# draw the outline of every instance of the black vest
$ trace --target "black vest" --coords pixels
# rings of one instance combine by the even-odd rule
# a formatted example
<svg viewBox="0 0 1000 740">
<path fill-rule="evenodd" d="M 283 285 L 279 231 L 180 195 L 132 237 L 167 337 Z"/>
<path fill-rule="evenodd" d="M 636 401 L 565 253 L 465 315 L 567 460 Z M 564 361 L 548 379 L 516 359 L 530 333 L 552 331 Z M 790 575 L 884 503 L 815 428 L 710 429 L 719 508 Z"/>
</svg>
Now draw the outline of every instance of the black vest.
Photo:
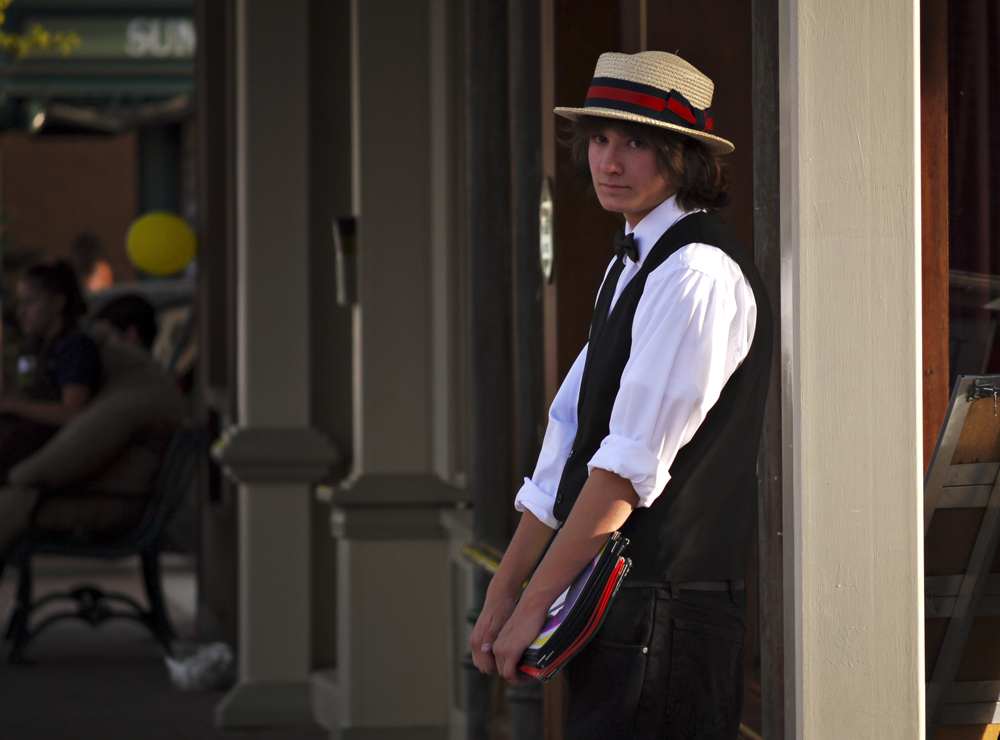
<svg viewBox="0 0 1000 740">
<path fill-rule="evenodd" d="M 553 515 L 564 522 L 588 476 L 587 464 L 609 432 L 609 422 L 623 371 L 631 353 L 632 323 L 648 275 L 678 249 L 696 242 L 718 247 L 738 264 L 753 291 L 757 309 L 755 333 L 747 357 L 732 375 L 691 441 L 679 450 L 670 469 L 671 479 L 651 507 L 635 509 L 621 530 L 630 539 L 629 554 L 633 563 L 629 579 L 676 582 L 744 579 L 756 529 L 757 505 L 756 461 L 770 372 L 774 323 L 767 295 L 752 258 L 729 226 L 717 214 L 695 213 L 680 219 L 658 240 L 639 270 L 623 290 L 611 313 L 606 314 L 620 271 L 613 267 L 597 301 L 578 403 L 578 432 L 559 484 Z"/>
</svg>

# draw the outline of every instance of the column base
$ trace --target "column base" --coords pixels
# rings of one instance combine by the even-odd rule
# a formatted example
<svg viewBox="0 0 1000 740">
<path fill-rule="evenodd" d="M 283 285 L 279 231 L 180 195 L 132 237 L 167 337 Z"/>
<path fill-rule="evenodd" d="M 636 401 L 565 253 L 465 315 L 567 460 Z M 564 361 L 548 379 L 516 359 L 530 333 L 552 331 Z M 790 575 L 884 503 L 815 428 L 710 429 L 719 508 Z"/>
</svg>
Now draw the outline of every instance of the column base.
<svg viewBox="0 0 1000 740">
<path fill-rule="evenodd" d="M 313 672 L 311 676 L 311 698 L 314 721 L 322 727 L 329 730 L 338 725 L 339 718 L 342 714 L 341 702 L 338 690 L 337 668 L 331 668 Z"/>
<path fill-rule="evenodd" d="M 330 731 L 330 740 L 454 740 L 455 734 L 449 734 L 448 726 L 403 726 L 399 727 L 377 726 L 369 726 L 359 727 L 342 725 L 343 704 L 336 668 L 313 672 L 311 679 L 313 715 L 319 725 Z"/>
<path fill-rule="evenodd" d="M 226 728 L 309 725 L 314 723 L 310 682 L 259 682 L 239 683 L 228 692 L 215 708 L 215 723 L 217 727 Z"/>
<path fill-rule="evenodd" d="M 353 727 L 345 728 L 333 727 L 330 736 L 331 740 L 448 740 L 448 726 L 426 726 L 424 727 Z"/>
</svg>

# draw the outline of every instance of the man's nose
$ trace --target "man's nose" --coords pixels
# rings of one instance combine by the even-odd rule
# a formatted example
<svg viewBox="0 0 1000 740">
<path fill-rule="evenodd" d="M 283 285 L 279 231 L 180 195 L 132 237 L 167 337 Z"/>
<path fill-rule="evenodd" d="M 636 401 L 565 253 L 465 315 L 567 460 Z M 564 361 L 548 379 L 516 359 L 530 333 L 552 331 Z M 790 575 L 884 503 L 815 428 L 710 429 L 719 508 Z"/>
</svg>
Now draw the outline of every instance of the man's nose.
<svg viewBox="0 0 1000 740">
<path fill-rule="evenodd" d="M 621 153 L 619 147 L 610 144 L 605 150 L 602 160 L 602 170 L 606 173 L 615 173 L 621 171 Z"/>
</svg>

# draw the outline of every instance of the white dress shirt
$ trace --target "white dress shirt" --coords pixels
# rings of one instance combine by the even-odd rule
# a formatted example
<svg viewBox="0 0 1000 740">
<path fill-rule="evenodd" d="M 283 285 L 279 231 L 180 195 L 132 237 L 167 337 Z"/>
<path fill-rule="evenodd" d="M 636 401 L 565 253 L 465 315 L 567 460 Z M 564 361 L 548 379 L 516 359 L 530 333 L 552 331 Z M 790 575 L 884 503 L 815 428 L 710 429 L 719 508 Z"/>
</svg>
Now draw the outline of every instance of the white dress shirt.
<svg viewBox="0 0 1000 740">
<path fill-rule="evenodd" d="M 756 320 L 756 304 L 751 288 L 738 265 L 719 248 L 694 242 L 679 249 L 649 274 L 633 320 L 631 349 L 610 418 L 609 433 L 588 464 L 588 470 L 602 468 L 631 481 L 643 508 L 651 505 L 670 480 L 669 469 L 679 449 L 691 440 L 728 380 L 745 358 L 753 339 Z M 550 408 L 549 421 L 534 474 L 526 479 L 515 499 L 516 510 L 528 510 L 553 529 L 562 525 L 552 514 L 561 474 L 576 437 L 578 396 L 589 344 L 581 351 L 559 389 Z M 679 209 L 673 196 L 655 208 L 632 231 L 639 253 L 638 264 L 627 260 L 617 283 L 612 308 L 662 234 L 687 213 Z"/>
</svg>

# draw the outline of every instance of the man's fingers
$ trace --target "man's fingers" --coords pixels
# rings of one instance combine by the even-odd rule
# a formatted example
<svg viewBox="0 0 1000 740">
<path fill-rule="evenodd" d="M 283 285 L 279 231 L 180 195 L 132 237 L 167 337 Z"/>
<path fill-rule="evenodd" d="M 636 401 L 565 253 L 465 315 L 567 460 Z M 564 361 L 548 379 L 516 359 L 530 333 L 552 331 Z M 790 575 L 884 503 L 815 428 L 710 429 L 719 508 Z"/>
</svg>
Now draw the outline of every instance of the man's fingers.
<svg viewBox="0 0 1000 740">
<path fill-rule="evenodd" d="M 469 641 L 469 647 L 471 652 L 475 655 L 481 652 L 490 652 L 496 639 L 499 630 L 491 628 L 484 630 L 482 634 L 477 634 L 475 631 Z"/>
<path fill-rule="evenodd" d="M 473 650 L 472 655 L 475 665 L 482 672 L 493 676 L 497 671 L 497 666 L 492 652 L 486 651 L 477 651 Z"/>
<path fill-rule="evenodd" d="M 490 630 L 487 629 L 482 637 L 474 633 L 469 643 L 470 651 L 474 662 L 477 668 L 482 672 L 489 674 L 493 674 L 497 672 L 497 667 L 494 655 L 492 651 L 492 645 L 495 635 L 491 636 L 489 634 Z"/>
<path fill-rule="evenodd" d="M 469 641 L 469 646 L 475 665 L 480 671 L 490 674 L 499 673 L 514 684 L 519 680 L 517 665 L 523 651 L 523 645 L 517 647 L 511 646 L 520 642 L 519 638 L 512 638 L 511 612 L 515 611 L 512 604 L 491 609 L 484 609 L 474 629 Z M 510 606 L 509 612 L 506 606 Z"/>
<path fill-rule="evenodd" d="M 517 683 L 520 673 L 517 667 L 522 656 L 518 655 L 509 657 L 507 661 L 505 661 L 504 666 L 505 672 L 504 679 L 513 684 Z"/>
<path fill-rule="evenodd" d="M 512 682 L 516 680 L 517 674 L 517 664 L 520 658 L 520 654 L 514 655 L 509 648 L 501 647 L 497 650 L 493 652 L 498 673 L 505 679 Z"/>
<path fill-rule="evenodd" d="M 483 614 L 478 621 L 469 640 L 469 648 L 475 664 L 480 671 L 491 675 L 497 673 L 497 666 L 492 649 L 503 623 L 498 624 L 498 618 Z"/>
<path fill-rule="evenodd" d="M 483 614 L 477 622 L 469 641 L 469 645 L 473 652 L 480 649 L 484 644 L 492 647 L 504 623 L 494 616 Z"/>
<path fill-rule="evenodd" d="M 535 678 L 517 669 L 513 678 L 507 679 L 512 685 L 516 685 L 518 686 L 526 684 L 536 680 Z"/>
</svg>

